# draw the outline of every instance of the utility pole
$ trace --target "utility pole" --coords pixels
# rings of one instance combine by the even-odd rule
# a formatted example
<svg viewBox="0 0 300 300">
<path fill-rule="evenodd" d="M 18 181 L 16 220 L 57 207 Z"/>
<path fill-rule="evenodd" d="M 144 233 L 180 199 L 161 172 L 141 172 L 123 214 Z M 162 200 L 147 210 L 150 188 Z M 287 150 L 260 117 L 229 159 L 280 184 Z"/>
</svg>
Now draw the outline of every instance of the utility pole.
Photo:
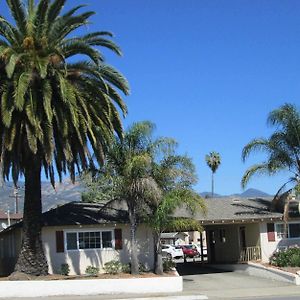
<svg viewBox="0 0 300 300">
<path fill-rule="evenodd" d="M 17 214 L 19 211 L 19 194 L 18 187 L 16 186 L 14 187 L 13 196 L 8 196 L 15 199 L 15 213 Z"/>
<path fill-rule="evenodd" d="M 18 202 L 19 198 L 18 191 L 18 187 L 14 187 L 15 204 L 15 213 L 17 214 L 19 211 L 19 202 L 18 204 L 19 200 Z"/>
</svg>

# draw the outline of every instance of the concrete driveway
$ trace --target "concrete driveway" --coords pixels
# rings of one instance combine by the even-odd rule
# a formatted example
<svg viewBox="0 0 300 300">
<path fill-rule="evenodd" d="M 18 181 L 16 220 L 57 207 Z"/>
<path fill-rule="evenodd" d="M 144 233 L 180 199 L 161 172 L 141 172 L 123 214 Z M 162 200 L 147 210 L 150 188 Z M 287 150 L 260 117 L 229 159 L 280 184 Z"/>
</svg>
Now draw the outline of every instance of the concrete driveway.
<svg viewBox="0 0 300 300">
<path fill-rule="evenodd" d="M 177 263 L 177 269 L 178 273 L 183 276 L 183 280 L 184 294 L 191 294 L 195 295 L 204 294 L 210 299 L 222 299 L 245 298 L 255 298 L 264 296 L 291 296 L 300 295 L 300 286 L 291 285 L 291 284 L 257 277 L 248 275 L 242 272 L 228 272 L 211 268 L 207 265 L 195 262 L 189 262 L 187 263 Z"/>
</svg>

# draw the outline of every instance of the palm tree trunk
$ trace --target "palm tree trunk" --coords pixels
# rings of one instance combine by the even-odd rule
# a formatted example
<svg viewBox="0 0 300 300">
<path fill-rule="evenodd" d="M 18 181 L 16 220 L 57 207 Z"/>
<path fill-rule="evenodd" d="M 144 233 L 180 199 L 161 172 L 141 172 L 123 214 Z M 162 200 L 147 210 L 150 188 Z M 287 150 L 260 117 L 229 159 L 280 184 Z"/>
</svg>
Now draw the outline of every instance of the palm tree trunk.
<svg viewBox="0 0 300 300">
<path fill-rule="evenodd" d="M 18 259 L 15 267 L 15 271 L 23 272 L 27 274 L 36 275 L 44 275 L 48 274 L 48 264 L 44 252 L 41 238 L 42 220 L 41 188 L 41 179 L 40 175 L 41 171 L 41 163 L 38 155 L 32 155 L 27 159 L 28 163 L 25 167 L 25 191 L 24 210 L 22 244 Z"/>
<path fill-rule="evenodd" d="M 156 274 L 161 275 L 163 274 L 163 269 L 162 252 L 160 238 L 160 234 L 155 232 L 154 234 L 153 232 L 154 248 L 154 269 Z"/>
<path fill-rule="evenodd" d="M 137 225 L 135 207 L 134 209 L 134 205 L 129 205 L 131 206 L 128 206 L 130 225 L 130 240 L 131 252 L 130 250 L 131 256 L 131 274 L 139 274 L 139 267 L 137 253 L 136 233 Z"/>
<path fill-rule="evenodd" d="M 214 174 L 212 171 L 212 199 L 214 195 Z"/>
</svg>

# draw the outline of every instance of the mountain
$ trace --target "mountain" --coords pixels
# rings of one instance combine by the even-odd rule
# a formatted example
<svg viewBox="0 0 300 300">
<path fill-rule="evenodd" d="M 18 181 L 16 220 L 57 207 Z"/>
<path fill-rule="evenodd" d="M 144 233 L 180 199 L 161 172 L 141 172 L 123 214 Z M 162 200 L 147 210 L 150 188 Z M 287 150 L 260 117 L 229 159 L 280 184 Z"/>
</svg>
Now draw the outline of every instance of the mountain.
<svg viewBox="0 0 300 300">
<path fill-rule="evenodd" d="M 225 195 L 215 194 L 214 195 L 215 198 L 226 197 L 233 197 L 248 198 L 261 197 L 263 198 L 272 197 L 272 195 L 266 193 L 260 190 L 252 188 L 250 188 L 245 191 L 241 193 L 237 193 L 229 195 Z M 208 198 L 211 197 L 211 192 L 203 192 L 199 194 L 204 198 Z"/>
<path fill-rule="evenodd" d="M 245 191 L 242 193 L 238 195 L 243 198 L 260 197 L 271 197 L 271 195 L 264 192 L 260 190 L 252 188 L 250 188 Z"/>
<path fill-rule="evenodd" d="M 52 186 L 49 182 L 42 182 L 42 201 L 43 211 L 49 210 L 49 209 L 68 202 L 81 200 L 81 194 L 83 190 L 84 192 L 84 187 L 78 182 L 73 183 L 69 180 L 65 180 L 61 183 L 56 183 L 54 190 Z M 14 192 L 14 187 L 11 182 L 7 182 L 0 186 L 0 209 L 5 211 L 10 210 L 10 212 L 15 212 L 16 202 L 16 196 Z M 24 183 L 20 182 L 17 195 L 18 201 L 19 212 L 23 211 L 24 197 Z"/>
</svg>

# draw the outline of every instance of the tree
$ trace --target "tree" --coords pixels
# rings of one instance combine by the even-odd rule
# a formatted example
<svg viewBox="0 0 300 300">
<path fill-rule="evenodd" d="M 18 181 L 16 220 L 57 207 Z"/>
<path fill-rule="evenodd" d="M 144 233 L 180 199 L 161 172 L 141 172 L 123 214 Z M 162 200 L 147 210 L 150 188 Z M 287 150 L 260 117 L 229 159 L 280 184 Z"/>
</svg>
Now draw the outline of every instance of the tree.
<svg viewBox="0 0 300 300">
<path fill-rule="evenodd" d="M 107 155 L 107 162 L 101 169 L 96 172 L 91 171 L 89 176 L 84 180 L 89 190 L 83 196 L 83 200 L 89 202 L 104 202 L 106 207 L 114 202 L 126 201 L 129 214 L 131 241 L 131 273 L 138 273 L 136 234 L 138 220 L 146 220 L 152 226 L 155 243 L 155 256 L 156 260 L 155 267 L 157 273 L 162 273 L 160 235 L 164 230 L 174 228 L 181 229 L 200 228 L 199 223 L 187 218 L 177 218 L 171 217 L 175 210 L 185 204 L 193 212 L 201 204 L 200 197 L 190 188 L 195 181 L 195 171 L 190 159 L 184 156 L 175 155 L 174 150 L 176 144 L 174 140 L 169 138 L 153 138 L 154 125 L 149 122 L 140 122 L 132 125 L 126 132 L 123 140 L 117 140 L 110 148 Z"/>
<path fill-rule="evenodd" d="M 149 218 L 149 223 L 153 229 L 154 245 L 154 256 L 155 254 L 154 269 L 156 274 L 162 274 L 163 272 L 162 250 L 161 243 L 161 235 L 163 232 L 184 231 L 202 231 L 203 229 L 199 222 L 191 217 L 176 217 L 173 215 L 176 209 L 182 208 L 189 210 L 192 215 L 198 210 L 205 211 L 204 205 L 200 196 L 196 193 L 192 191 L 188 190 L 174 190 L 174 191 L 167 193 L 162 199 L 156 209 L 154 210 L 150 220 Z"/>
<path fill-rule="evenodd" d="M 15 185 L 21 175 L 25 177 L 25 196 L 23 226 L 23 239 L 20 253 L 14 270 L 36 275 L 48 274 L 48 268 L 41 242 L 41 174 L 42 168 L 54 187 L 56 173 L 61 181 L 62 175 L 68 172 L 74 182 L 76 171 L 88 168 L 93 152 L 99 164 L 103 162 L 105 152 L 115 133 L 120 137 L 122 136 L 122 126 L 118 110 L 126 115 L 126 107 L 119 93 L 128 94 L 129 90 L 126 79 L 112 67 L 105 63 L 103 55 L 95 47 L 104 47 L 121 56 L 121 49 L 111 40 L 112 34 L 106 31 L 99 31 L 80 36 L 70 36 L 75 30 L 88 23 L 94 12 L 77 13 L 83 5 L 77 6 L 63 14 L 61 12 L 66 0 L 41 0 L 35 5 L 35 0 L 28 0 L 26 5 L 20 0 L 6 0 L 7 4 L 14 20 L 15 24 L 0 16 L 0 117 L 0 134 L 1 164 L 3 176 L 8 180 L 11 174 Z M 74 58 L 78 54 L 82 55 L 82 60 L 76 62 Z"/>
<path fill-rule="evenodd" d="M 257 152 L 264 152 L 267 156 L 266 160 L 247 169 L 242 178 L 242 187 L 246 186 L 251 178 L 255 175 L 267 175 L 271 176 L 276 174 L 281 171 L 285 170 L 291 172 L 291 178 L 279 189 L 277 194 L 281 193 L 288 184 L 292 184 L 296 186 L 299 182 L 300 176 L 300 113 L 294 105 L 290 104 L 286 104 L 272 111 L 269 115 L 267 121 L 269 125 L 277 127 L 275 131 L 269 138 L 257 138 L 252 140 L 243 148 L 242 155 L 243 162 L 248 158 L 250 154 Z"/>
<path fill-rule="evenodd" d="M 107 153 L 105 165 L 98 170 L 92 170 L 92 180 L 90 186 L 96 183 L 96 189 L 89 189 L 88 193 L 83 195 L 83 200 L 89 202 L 103 202 L 108 206 L 116 202 L 126 202 L 129 216 L 130 227 L 131 269 L 131 274 L 137 274 L 139 270 L 137 251 L 136 232 L 138 224 L 138 217 L 142 215 L 146 202 L 156 202 L 160 197 L 160 191 L 156 183 L 151 175 L 151 165 L 155 151 L 156 146 L 152 140 L 154 125 L 149 122 L 134 123 L 126 132 L 123 139 L 117 138 L 114 143 L 110 146 Z"/>
<path fill-rule="evenodd" d="M 267 156 L 266 160 L 247 169 L 242 178 L 241 184 L 243 188 L 247 185 L 250 179 L 255 175 L 267 175 L 271 176 L 276 174 L 281 171 L 285 170 L 291 173 L 291 177 L 279 189 L 273 199 L 273 207 L 276 207 L 278 201 L 280 201 L 284 198 L 284 219 L 287 223 L 290 197 L 281 197 L 280 194 L 290 185 L 297 189 L 300 182 L 300 113 L 296 106 L 291 104 L 286 104 L 270 112 L 267 121 L 268 124 L 276 128 L 273 134 L 268 138 L 257 138 L 252 140 L 243 148 L 242 155 L 243 162 L 247 159 L 250 154 L 257 152 L 264 152 Z"/>
<path fill-rule="evenodd" d="M 214 151 L 213 151 L 206 155 L 205 158 L 206 162 L 210 169 L 211 169 L 212 173 L 212 198 L 214 194 L 214 175 L 218 168 L 221 163 L 221 158 L 219 153 Z"/>
</svg>

